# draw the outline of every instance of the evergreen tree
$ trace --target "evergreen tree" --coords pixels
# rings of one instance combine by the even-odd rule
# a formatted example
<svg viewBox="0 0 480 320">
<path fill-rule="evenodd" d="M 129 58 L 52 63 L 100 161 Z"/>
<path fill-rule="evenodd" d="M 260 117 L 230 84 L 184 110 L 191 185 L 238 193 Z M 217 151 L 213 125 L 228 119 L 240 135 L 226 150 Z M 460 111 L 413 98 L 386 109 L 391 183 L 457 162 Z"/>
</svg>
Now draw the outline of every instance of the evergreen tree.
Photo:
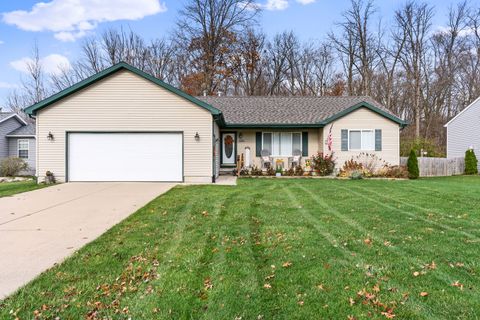
<svg viewBox="0 0 480 320">
<path fill-rule="evenodd" d="M 408 158 L 407 164 L 407 168 L 409 173 L 409 178 L 412 179 L 416 179 L 419 177 L 419 173 L 418 160 L 414 149 L 412 149 Z"/>
<path fill-rule="evenodd" d="M 468 149 L 465 154 L 465 174 L 470 175 L 474 174 L 478 174 L 478 166 L 477 168 L 478 161 L 475 154 L 473 149 Z"/>
</svg>

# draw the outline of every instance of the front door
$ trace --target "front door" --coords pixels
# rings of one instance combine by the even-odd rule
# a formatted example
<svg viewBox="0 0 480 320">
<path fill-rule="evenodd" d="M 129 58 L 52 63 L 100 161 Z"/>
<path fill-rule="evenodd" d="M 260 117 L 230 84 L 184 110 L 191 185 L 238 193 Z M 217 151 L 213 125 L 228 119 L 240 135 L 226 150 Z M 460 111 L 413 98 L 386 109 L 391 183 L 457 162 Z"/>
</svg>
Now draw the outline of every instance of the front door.
<svg viewBox="0 0 480 320">
<path fill-rule="evenodd" d="M 222 138 L 222 154 L 221 158 L 222 162 L 221 161 L 222 165 L 235 165 L 236 161 L 236 133 L 234 132 L 223 132 L 221 136 Z"/>
</svg>

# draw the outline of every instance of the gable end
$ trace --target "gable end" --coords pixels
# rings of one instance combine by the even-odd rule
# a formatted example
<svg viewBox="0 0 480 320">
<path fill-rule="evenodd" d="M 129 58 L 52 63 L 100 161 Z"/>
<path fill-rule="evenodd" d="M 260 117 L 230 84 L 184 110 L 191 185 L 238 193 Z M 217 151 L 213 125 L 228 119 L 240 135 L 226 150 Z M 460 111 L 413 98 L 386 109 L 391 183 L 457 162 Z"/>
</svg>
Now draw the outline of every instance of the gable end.
<svg viewBox="0 0 480 320">
<path fill-rule="evenodd" d="M 221 111 L 210 105 L 156 78 L 124 62 L 120 62 L 88 78 L 81 81 L 76 84 L 57 93 L 35 104 L 24 109 L 25 112 L 30 115 L 35 115 L 40 110 L 68 96 L 93 84 L 121 70 L 127 70 L 147 80 L 152 82 L 161 87 L 207 110 L 215 116 L 221 116 Z"/>
</svg>

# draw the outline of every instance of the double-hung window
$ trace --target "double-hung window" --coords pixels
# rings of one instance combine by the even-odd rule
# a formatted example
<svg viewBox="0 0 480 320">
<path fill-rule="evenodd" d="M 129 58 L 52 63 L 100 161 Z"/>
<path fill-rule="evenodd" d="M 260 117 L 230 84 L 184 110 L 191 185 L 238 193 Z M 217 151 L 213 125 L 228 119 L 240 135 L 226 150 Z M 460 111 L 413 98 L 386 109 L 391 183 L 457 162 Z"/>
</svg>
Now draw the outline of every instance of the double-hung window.
<svg viewBox="0 0 480 320">
<path fill-rule="evenodd" d="M 29 157 L 29 140 L 27 139 L 19 139 L 18 142 L 18 157 L 24 159 L 28 159 Z"/>
<path fill-rule="evenodd" d="M 349 150 L 375 151 L 375 131 L 370 129 L 368 130 L 349 130 Z"/>
<path fill-rule="evenodd" d="M 264 132 L 262 138 L 262 150 L 266 150 L 273 156 L 293 156 L 293 151 L 297 150 L 302 151 L 302 136 L 301 132 Z"/>
</svg>

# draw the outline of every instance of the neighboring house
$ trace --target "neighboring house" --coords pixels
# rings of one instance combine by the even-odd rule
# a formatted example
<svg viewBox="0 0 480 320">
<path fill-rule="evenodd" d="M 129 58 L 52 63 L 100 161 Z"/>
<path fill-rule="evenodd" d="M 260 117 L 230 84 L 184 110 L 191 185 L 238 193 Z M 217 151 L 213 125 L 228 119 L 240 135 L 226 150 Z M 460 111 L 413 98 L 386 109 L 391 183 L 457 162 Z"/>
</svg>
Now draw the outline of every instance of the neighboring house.
<svg viewBox="0 0 480 320">
<path fill-rule="evenodd" d="M 15 113 L 13 112 L 0 112 L 0 160 L 9 157 L 17 157 L 21 158 L 27 162 L 29 166 L 29 169 L 21 174 L 35 174 L 36 160 L 35 125 L 28 123 Z"/>
<path fill-rule="evenodd" d="M 235 166 L 237 154 L 244 154 L 251 165 L 260 165 L 260 153 L 268 149 L 272 157 L 286 159 L 297 149 L 306 157 L 319 152 L 327 152 L 326 141 L 331 128 L 333 149 L 339 168 L 347 160 L 361 152 L 374 152 L 381 158 L 394 165 L 399 164 L 399 130 L 407 124 L 368 97 L 244 97 L 193 97 L 125 63 L 119 63 L 26 109 L 27 113 L 37 119 L 38 170 L 41 182 L 45 171 L 51 171 L 59 181 L 167 181 L 210 182 L 218 176 L 221 166 Z"/>
<path fill-rule="evenodd" d="M 466 152 L 469 148 L 473 148 L 477 156 L 480 155 L 480 97 L 473 102 L 454 117 L 443 127 L 447 127 L 447 158 L 464 157 Z M 479 170 L 480 168 L 480 162 L 479 164 Z"/>
</svg>

